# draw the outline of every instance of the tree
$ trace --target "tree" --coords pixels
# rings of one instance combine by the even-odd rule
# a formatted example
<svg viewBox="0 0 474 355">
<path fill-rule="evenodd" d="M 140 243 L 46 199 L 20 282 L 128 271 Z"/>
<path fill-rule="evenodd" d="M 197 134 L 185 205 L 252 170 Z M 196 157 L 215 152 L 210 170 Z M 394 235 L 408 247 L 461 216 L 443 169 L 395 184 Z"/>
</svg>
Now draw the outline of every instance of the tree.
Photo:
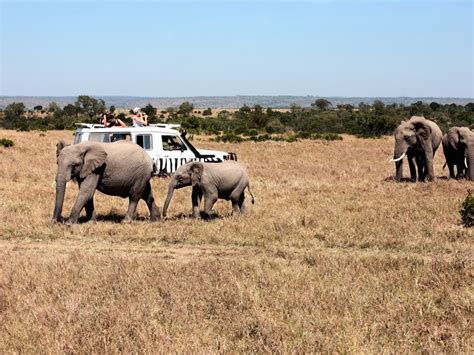
<svg viewBox="0 0 474 355">
<path fill-rule="evenodd" d="M 61 109 L 59 105 L 55 102 L 52 102 L 48 104 L 48 112 L 51 112 L 52 113 L 61 111 Z"/>
<path fill-rule="evenodd" d="M 13 115 L 19 117 L 25 112 L 26 108 L 24 104 L 20 102 L 18 103 L 14 102 L 6 106 L 5 110 L 5 114 L 8 115 Z"/>
<path fill-rule="evenodd" d="M 208 116 L 212 115 L 212 109 L 210 108 L 208 108 L 202 112 L 203 117 L 204 116 Z"/>
<path fill-rule="evenodd" d="M 157 108 L 153 107 L 149 102 L 143 109 L 142 107 L 142 111 L 146 113 L 149 117 L 155 117 L 157 112 Z"/>
<path fill-rule="evenodd" d="M 63 109 L 63 111 L 65 115 L 70 117 L 77 116 L 78 112 L 79 114 L 79 108 L 75 105 L 71 104 L 67 104 Z"/>
<path fill-rule="evenodd" d="M 375 100 L 372 106 L 374 110 L 376 115 L 380 115 L 384 114 L 385 110 L 385 105 L 382 101 L 378 100 Z"/>
<path fill-rule="evenodd" d="M 325 99 L 318 99 L 313 103 L 311 103 L 311 106 L 315 106 L 319 108 L 322 111 L 326 110 L 328 107 L 332 105 L 333 104 L 329 101 Z"/>
<path fill-rule="evenodd" d="M 43 108 L 43 106 L 41 105 L 37 105 L 32 108 L 36 111 L 41 111 Z"/>
<path fill-rule="evenodd" d="M 429 106 L 433 111 L 436 111 L 442 106 L 436 102 L 431 102 Z"/>
<path fill-rule="evenodd" d="M 361 112 L 366 113 L 370 111 L 370 105 L 367 104 L 363 102 L 360 102 L 358 106 L 358 110 Z"/>
<path fill-rule="evenodd" d="M 192 104 L 190 102 L 186 101 L 179 106 L 179 110 L 178 113 L 184 115 L 182 116 L 188 117 L 191 112 L 192 112 L 194 108 Z"/>
<path fill-rule="evenodd" d="M 290 106 L 290 111 L 293 115 L 294 114 L 301 111 L 301 105 L 294 103 L 293 102 Z"/>
<path fill-rule="evenodd" d="M 251 113 L 250 117 L 251 127 L 254 128 L 261 128 L 265 127 L 268 122 L 268 117 L 263 110 L 262 106 L 258 105 L 255 105 L 252 112 Z"/>
<path fill-rule="evenodd" d="M 102 112 L 105 111 L 105 101 L 101 99 L 98 100 L 92 97 L 85 95 L 79 95 L 75 103 L 75 104 L 78 108 L 79 106 L 80 112 L 88 114 L 90 118 L 97 115 Z"/>
</svg>

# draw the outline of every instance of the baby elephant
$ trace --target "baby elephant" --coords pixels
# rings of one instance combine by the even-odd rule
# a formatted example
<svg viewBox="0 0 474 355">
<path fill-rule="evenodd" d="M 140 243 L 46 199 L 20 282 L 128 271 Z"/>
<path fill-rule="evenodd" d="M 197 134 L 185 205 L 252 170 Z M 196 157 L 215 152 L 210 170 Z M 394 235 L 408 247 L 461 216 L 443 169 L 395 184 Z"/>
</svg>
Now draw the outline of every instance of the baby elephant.
<svg viewBox="0 0 474 355">
<path fill-rule="evenodd" d="M 252 199 L 252 203 L 254 203 L 254 198 L 250 190 L 248 174 L 244 168 L 238 163 L 234 161 L 227 161 L 220 163 L 212 163 L 190 162 L 180 167 L 174 175 L 169 185 L 168 194 L 163 207 L 163 217 L 166 216 L 167 210 L 175 188 L 176 189 L 192 185 L 192 195 L 193 217 L 200 218 L 199 203 L 204 196 L 204 209 L 205 215 L 209 218 L 215 216 L 215 212 L 211 210 L 218 199 L 232 200 L 233 212 L 242 213 L 245 211 L 244 202 L 244 191 L 247 187 Z"/>
</svg>

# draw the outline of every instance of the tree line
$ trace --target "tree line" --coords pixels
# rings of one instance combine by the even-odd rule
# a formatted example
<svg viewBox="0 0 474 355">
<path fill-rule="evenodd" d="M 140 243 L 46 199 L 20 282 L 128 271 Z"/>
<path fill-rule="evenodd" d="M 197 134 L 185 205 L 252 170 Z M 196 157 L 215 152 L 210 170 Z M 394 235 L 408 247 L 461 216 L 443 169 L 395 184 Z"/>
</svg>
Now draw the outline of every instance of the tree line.
<svg viewBox="0 0 474 355">
<path fill-rule="evenodd" d="M 394 103 L 387 105 L 378 99 L 371 104 L 362 102 L 355 106 L 347 104 L 333 105 L 328 99 L 316 99 L 309 108 L 293 104 L 286 110 L 278 110 L 257 105 L 251 107 L 246 105 L 233 112 L 225 110 L 219 111 L 216 116 L 210 107 L 202 111 L 196 110 L 190 102 L 184 102 L 178 107 L 171 107 L 160 110 L 149 104 L 141 109 L 147 113 L 149 123 L 162 123 L 166 122 L 179 123 L 191 133 L 217 135 L 216 140 L 227 141 L 262 140 L 285 137 L 291 139 L 297 138 L 334 137 L 339 134 L 351 134 L 363 137 L 378 137 L 389 134 L 403 121 L 414 115 L 423 116 L 434 121 L 445 131 L 452 126 L 466 126 L 474 128 L 474 102 L 465 105 L 416 102 L 408 105 Z M 37 106 L 31 111 L 27 111 L 24 103 L 11 103 L 0 112 L 0 126 L 7 129 L 26 130 L 74 129 L 78 122 L 97 123 L 97 116 L 106 110 L 114 112 L 114 106 L 107 108 L 104 100 L 81 94 L 74 103 L 61 107 L 52 101 L 47 107 Z M 131 112 L 122 112 L 115 115 L 131 126 Z"/>
</svg>

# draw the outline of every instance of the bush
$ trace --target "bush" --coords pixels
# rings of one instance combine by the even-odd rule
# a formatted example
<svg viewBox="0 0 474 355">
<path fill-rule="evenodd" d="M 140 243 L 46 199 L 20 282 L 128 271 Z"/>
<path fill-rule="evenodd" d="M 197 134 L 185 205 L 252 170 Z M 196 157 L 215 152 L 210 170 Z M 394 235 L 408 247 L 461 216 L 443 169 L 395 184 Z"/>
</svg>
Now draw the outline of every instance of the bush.
<svg viewBox="0 0 474 355">
<path fill-rule="evenodd" d="M 462 204 L 461 207 L 460 211 L 462 223 L 465 227 L 472 227 L 474 224 L 474 199 L 472 195 L 471 194 L 471 190 L 468 190 L 468 194 Z"/>
<path fill-rule="evenodd" d="M 245 140 L 241 137 L 233 133 L 226 133 L 223 135 L 217 136 L 212 140 L 217 142 L 232 143 L 240 143 L 244 141 Z"/>
<path fill-rule="evenodd" d="M 12 140 L 3 138 L 1 139 L 0 140 L 0 146 L 7 147 L 5 148 L 12 147 L 14 146 L 14 142 Z"/>
</svg>

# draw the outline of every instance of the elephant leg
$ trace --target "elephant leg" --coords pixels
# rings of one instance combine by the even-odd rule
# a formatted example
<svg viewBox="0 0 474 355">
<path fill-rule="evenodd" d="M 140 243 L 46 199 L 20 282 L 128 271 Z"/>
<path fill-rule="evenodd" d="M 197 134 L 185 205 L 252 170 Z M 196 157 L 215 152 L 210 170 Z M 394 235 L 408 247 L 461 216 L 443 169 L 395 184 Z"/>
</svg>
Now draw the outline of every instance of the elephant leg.
<svg viewBox="0 0 474 355">
<path fill-rule="evenodd" d="M 86 214 L 87 220 L 91 220 L 94 221 L 96 220 L 96 215 L 95 215 L 93 198 L 91 198 L 85 205 Z"/>
<path fill-rule="evenodd" d="M 454 164 L 451 162 L 446 162 L 446 163 L 448 167 L 450 179 L 451 178 L 453 179 L 456 178 L 456 176 L 454 172 Z M 459 168 L 458 171 L 459 173 Z"/>
<path fill-rule="evenodd" d="M 245 202 L 245 194 L 243 190 L 239 198 L 238 205 L 241 213 L 245 213 L 246 212 L 245 205 L 244 200 Z"/>
<path fill-rule="evenodd" d="M 396 170 L 395 180 L 397 181 L 401 181 L 403 177 L 403 160 L 402 160 L 395 162 Z"/>
<path fill-rule="evenodd" d="M 217 214 L 216 212 L 212 210 L 213 207 L 217 200 L 218 199 L 217 194 L 208 194 L 204 196 L 204 212 L 207 218 L 214 218 Z"/>
<path fill-rule="evenodd" d="M 80 183 L 79 192 L 74 205 L 71 211 L 70 216 L 67 222 L 69 224 L 77 223 L 81 211 L 88 202 L 93 199 L 94 194 L 98 183 L 99 177 L 98 175 L 92 174 L 87 177 Z"/>
<path fill-rule="evenodd" d="M 415 159 L 418 171 L 418 181 L 424 181 L 426 176 L 425 175 L 425 165 L 423 159 L 420 157 L 416 156 Z"/>
<path fill-rule="evenodd" d="M 464 157 L 462 156 L 463 157 L 458 157 L 458 159 L 456 161 L 457 170 L 456 179 L 460 179 L 464 178 L 465 174 L 464 175 L 465 169 L 466 171 Z"/>
<path fill-rule="evenodd" d="M 417 176 L 417 174 L 414 162 L 413 161 L 413 156 L 409 156 L 411 157 L 408 157 L 408 161 L 410 170 L 410 178 L 412 182 L 416 182 Z"/>
<path fill-rule="evenodd" d="M 239 201 L 234 199 L 231 199 L 232 207 L 232 215 L 237 214 L 238 214 L 242 211 L 240 211 Z"/>
<path fill-rule="evenodd" d="M 152 221 L 156 221 L 161 219 L 161 214 L 158 206 L 156 205 L 151 186 L 149 180 L 146 184 L 145 189 L 142 195 L 142 198 L 146 203 L 150 212 L 150 220 Z"/>
<path fill-rule="evenodd" d="M 125 217 L 122 221 L 123 222 L 130 222 L 135 218 L 136 208 L 138 203 L 140 199 L 140 195 L 139 197 L 135 196 L 130 196 L 129 199 L 129 204 L 126 216 Z"/>
<path fill-rule="evenodd" d="M 200 203 L 202 199 L 203 193 L 201 189 L 197 186 L 194 186 L 192 190 L 192 216 L 195 218 L 200 218 L 200 213 L 199 209 Z"/>
</svg>

